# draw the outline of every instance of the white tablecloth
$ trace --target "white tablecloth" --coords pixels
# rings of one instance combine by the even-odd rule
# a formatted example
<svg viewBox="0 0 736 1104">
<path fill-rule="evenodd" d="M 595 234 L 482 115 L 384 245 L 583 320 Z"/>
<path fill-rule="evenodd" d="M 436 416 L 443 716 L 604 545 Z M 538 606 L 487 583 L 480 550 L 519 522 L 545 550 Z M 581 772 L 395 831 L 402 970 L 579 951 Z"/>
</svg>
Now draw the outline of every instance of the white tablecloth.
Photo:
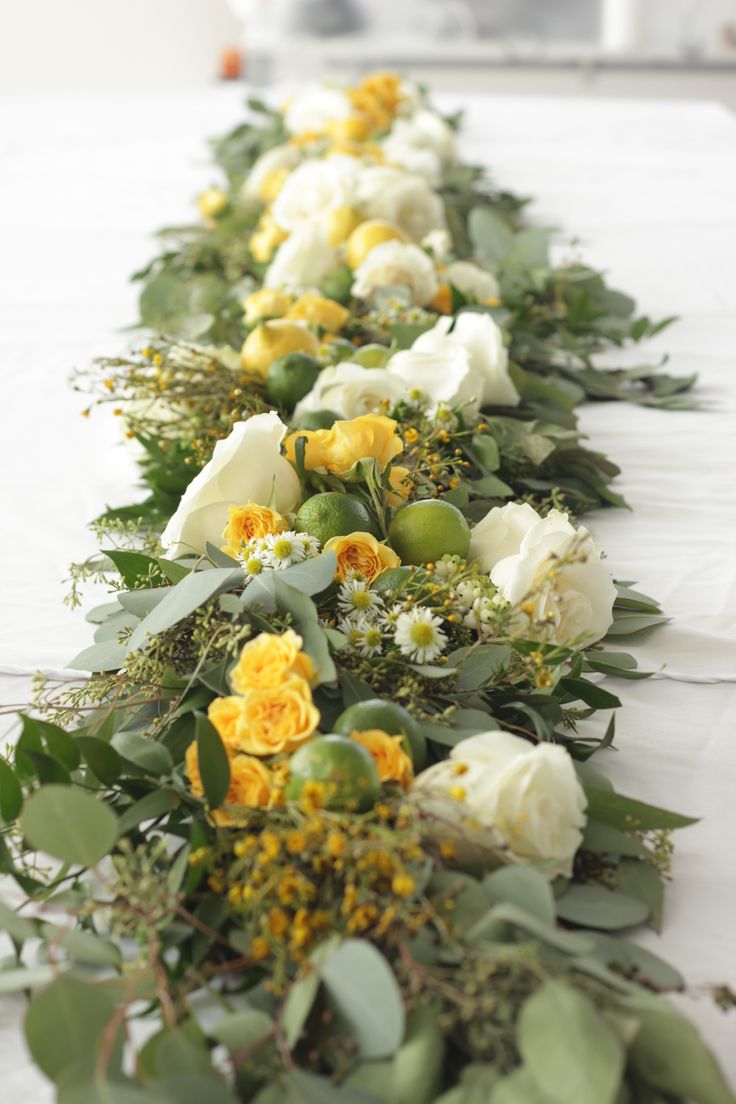
<svg viewBox="0 0 736 1104">
<path fill-rule="evenodd" d="M 680 834 L 662 938 L 646 934 L 642 939 L 681 967 L 695 989 L 720 980 L 736 986 L 734 919 L 736 915 L 736 740 L 736 283 L 736 119 L 721 106 L 702 103 L 560 100 L 517 97 L 464 97 L 467 112 L 462 155 L 489 164 L 498 182 L 535 197 L 534 217 L 581 239 L 584 258 L 601 266 L 653 316 L 678 313 L 683 319 L 635 358 L 670 352 L 672 372 L 699 371 L 705 410 L 676 414 L 607 403 L 588 407 L 581 420 L 593 443 L 624 467 L 620 485 L 634 512 L 602 511 L 589 521 L 608 550 L 612 571 L 660 598 L 675 621 L 636 648 L 641 657 L 669 677 L 611 686 L 624 698 L 615 752 L 602 762 L 620 790 L 704 818 Z M 58 668 L 90 641 L 89 625 L 61 605 L 66 564 L 95 550 L 83 526 L 107 504 L 129 501 L 136 470 L 111 417 L 79 418 L 83 400 L 65 385 L 69 369 L 124 348 L 129 336 L 119 331 L 135 317 L 135 294 L 126 277 L 152 254 L 151 230 L 192 216 L 192 195 L 214 179 L 204 141 L 240 118 L 241 91 L 228 87 L 194 94 L 107 96 L 55 95 L 0 100 L 0 353 L 3 540 L 0 544 L 0 700 L 22 702 L 28 690 L 27 672 L 39 667 Z M 0 1075 L 11 1099 L 46 1102 L 52 1093 L 30 1066 L 16 1027 L 21 1001 L 0 1002 Z M 720 1015 L 703 996 L 682 1002 L 710 1039 L 736 1082 L 736 1019 Z"/>
</svg>

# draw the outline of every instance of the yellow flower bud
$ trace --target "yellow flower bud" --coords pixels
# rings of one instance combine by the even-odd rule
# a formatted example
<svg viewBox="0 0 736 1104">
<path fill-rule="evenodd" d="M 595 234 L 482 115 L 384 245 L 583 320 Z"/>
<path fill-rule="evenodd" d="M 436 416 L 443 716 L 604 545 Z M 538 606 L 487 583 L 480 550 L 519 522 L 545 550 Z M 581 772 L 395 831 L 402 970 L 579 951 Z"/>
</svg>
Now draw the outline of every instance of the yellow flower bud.
<svg viewBox="0 0 736 1104">
<path fill-rule="evenodd" d="M 221 188 L 215 187 L 210 187 L 198 196 L 197 201 L 197 206 L 203 218 L 207 220 L 214 219 L 224 211 L 228 204 L 228 196 Z"/>
<path fill-rule="evenodd" d="M 336 246 L 346 240 L 361 223 L 361 216 L 350 206 L 344 205 L 336 208 L 330 212 L 326 227 L 327 237 L 331 245 Z"/>
</svg>

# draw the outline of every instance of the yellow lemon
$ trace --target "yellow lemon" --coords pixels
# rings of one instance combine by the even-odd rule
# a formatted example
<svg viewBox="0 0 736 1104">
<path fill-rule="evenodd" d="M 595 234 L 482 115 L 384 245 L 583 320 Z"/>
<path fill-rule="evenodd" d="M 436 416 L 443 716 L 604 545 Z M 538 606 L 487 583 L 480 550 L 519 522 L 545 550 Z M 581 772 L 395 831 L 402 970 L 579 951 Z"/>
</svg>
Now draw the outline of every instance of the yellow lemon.
<svg viewBox="0 0 736 1104">
<path fill-rule="evenodd" d="M 262 288 L 249 295 L 242 303 L 246 322 L 250 325 L 263 319 L 282 317 L 290 308 L 292 304 L 292 298 L 284 292 L 272 289 Z"/>
<path fill-rule="evenodd" d="M 410 239 L 407 234 L 398 226 L 388 221 L 375 219 L 362 222 L 350 235 L 347 242 L 347 258 L 349 266 L 353 269 L 357 268 L 372 249 L 385 242 L 394 240 L 407 243 Z"/>
<path fill-rule="evenodd" d="M 336 246 L 346 240 L 361 223 L 361 217 L 351 206 L 343 205 L 334 209 L 330 214 L 327 222 L 326 231 L 328 239 L 331 245 Z"/>
<path fill-rule="evenodd" d="M 246 372 L 266 378 L 270 364 L 279 357 L 295 352 L 303 352 L 315 357 L 319 350 L 319 341 L 311 331 L 297 322 L 279 319 L 261 323 L 248 335 L 241 349 L 241 365 Z"/>
</svg>

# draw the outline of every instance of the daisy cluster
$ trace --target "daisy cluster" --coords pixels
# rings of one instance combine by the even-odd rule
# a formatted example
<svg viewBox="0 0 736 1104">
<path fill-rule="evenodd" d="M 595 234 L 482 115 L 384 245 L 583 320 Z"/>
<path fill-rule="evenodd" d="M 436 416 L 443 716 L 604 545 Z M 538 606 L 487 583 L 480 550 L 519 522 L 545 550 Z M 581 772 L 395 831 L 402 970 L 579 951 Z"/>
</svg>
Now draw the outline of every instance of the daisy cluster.
<svg viewBox="0 0 736 1104">
<path fill-rule="evenodd" d="M 442 627 L 443 621 L 431 609 L 421 606 L 409 607 L 405 604 L 395 604 L 387 608 L 383 598 L 369 587 L 368 582 L 354 574 L 340 586 L 338 594 L 338 628 L 345 635 L 349 649 L 364 657 L 379 656 L 387 645 L 394 644 L 402 655 L 418 663 L 429 663 L 438 658 L 446 647 L 447 637 Z"/>
<path fill-rule="evenodd" d="M 307 534 L 290 530 L 267 534 L 266 536 L 253 538 L 244 544 L 239 557 L 247 582 L 262 573 L 264 569 L 282 570 L 308 559 L 313 558 L 319 554 L 320 546 L 317 539 Z"/>
</svg>

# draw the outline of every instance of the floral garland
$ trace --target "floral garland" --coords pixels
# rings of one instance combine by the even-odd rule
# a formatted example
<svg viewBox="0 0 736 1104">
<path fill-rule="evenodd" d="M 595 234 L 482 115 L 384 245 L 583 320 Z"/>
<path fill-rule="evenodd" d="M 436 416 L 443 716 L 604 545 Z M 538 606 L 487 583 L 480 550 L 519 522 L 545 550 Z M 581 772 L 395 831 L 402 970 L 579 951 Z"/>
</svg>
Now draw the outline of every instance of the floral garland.
<svg viewBox="0 0 736 1104">
<path fill-rule="evenodd" d="M 145 501 L 109 510 L 95 523 L 106 550 L 72 571 L 74 604 L 86 579 L 106 579 L 113 596 L 88 614 L 96 639 L 71 665 L 91 676 L 72 690 L 41 682 L 11 756 L 0 764 L 1 861 L 26 896 L 18 911 L 0 905 L 0 925 L 13 937 L 18 961 L 0 977 L 6 989 L 34 989 L 24 1026 L 32 1055 L 67 1104 L 173 1101 L 429 1104 L 581 1104 L 734 1099 L 704 1041 L 662 996 L 685 985 L 677 970 L 627 938 L 634 924 L 660 925 L 674 831 L 693 820 L 617 793 L 589 761 L 615 738 L 587 720 L 620 705 L 601 677 L 646 678 L 616 639 L 665 620 L 656 602 L 613 580 L 600 547 L 574 515 L 622 500 L 610 486 L 617 467 L 582 444 L 573 408 L 588 396 L 678 408 L 693 380 L 597 366 L 596 352 L 650 335 L 665 324 L 634 316 L 634 304 L 578 260 L 553 268 L 545 233 L 522 222 L 524 201 L 494 188 L 455 155 L 455 121 L 432 112 L 420 90 L 392 74 L 373 74 L 354 88 L 309 88 L 280 111 L 250 103 L 259 115 L 214 145 L 228 182 L 199 196 L 202 225 L 165 232 L 167 248 L 142 274 L 141 323 L 154 333 L 145 346 L 78 381 L 98 403 L 111 402 L 140 449 Z M 21 964 L 28 940 L 44 948 L 38 965 Z"/>
</svg>

